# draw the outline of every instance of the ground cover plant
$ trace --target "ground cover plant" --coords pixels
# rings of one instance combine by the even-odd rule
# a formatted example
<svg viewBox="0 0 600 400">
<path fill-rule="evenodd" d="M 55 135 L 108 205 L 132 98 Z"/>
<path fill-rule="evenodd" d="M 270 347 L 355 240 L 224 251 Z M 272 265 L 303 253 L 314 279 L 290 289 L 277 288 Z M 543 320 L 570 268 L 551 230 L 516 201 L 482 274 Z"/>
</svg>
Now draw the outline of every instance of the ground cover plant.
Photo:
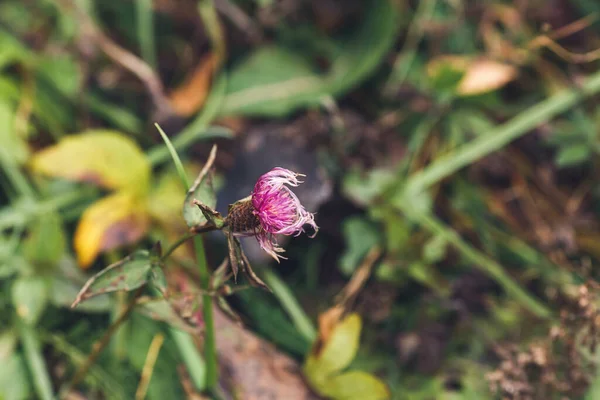
<svg viewBox="0 0 600 400">
<path fill-rule="evenodd" d="M 598 371 L 600 222 L 598 165 L 600 110 L 600 6 L 584 0 L 451 1 L 447 0 L 127 0 L 2 0 L 0 8 L 0 400 L 33 399 L 600 399 Z"/>
</svg>

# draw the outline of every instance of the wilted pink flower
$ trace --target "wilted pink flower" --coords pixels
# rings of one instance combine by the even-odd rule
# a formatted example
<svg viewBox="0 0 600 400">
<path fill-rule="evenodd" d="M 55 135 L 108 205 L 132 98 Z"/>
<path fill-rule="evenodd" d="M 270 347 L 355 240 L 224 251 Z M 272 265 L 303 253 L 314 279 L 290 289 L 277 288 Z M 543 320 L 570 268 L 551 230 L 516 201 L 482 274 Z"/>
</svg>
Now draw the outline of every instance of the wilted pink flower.
<svg viewBox="0 0 600 400">
<path fill-rule="evenodd" d="M 306 210 L 288 186 L 296 187 L 302 182 L 297 178 L 302 175 L 280 167 L 276 167 L 259 178 L 249 199 L 240 202 L 230 210 L 229 219 L 234 233 L 245 235 L 252 235 L 256 237 L 261 247 L 278 262 L 282 256 L 278 254 L 284 252 L 273 236 L 278 234 L 299 236 L 304 231 L 304 225 L 310 225 L 315 232 L 309 237 L 314 237 L 319 229 L 314 220 L 314 215 Z"/>
</svg>

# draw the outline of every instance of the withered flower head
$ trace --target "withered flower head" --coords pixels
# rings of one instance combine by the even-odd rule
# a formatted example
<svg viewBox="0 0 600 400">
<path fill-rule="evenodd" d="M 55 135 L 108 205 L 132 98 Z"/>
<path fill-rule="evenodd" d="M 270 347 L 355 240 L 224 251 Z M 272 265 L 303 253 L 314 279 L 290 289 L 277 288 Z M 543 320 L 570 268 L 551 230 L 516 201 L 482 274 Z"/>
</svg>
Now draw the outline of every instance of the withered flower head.
<svg viewBox="0 0 600 400">
<path fill-rule="evenodd" d="M 310 225 L 314 231 L 310 237 L 314 237 L 319 230 L 314 220 L 314 215 L 306 210 L 297 197 L 288 186 L 296 187 L 302 182 L 297 178 L 302 175 L 280 167 L 276 167 L 259 178 L 255 185 L 251 196 L 238 202 L 231 206 L 227 220 L 230 227 L 235 235 L 255 236 L 263 249 L 277 261 L 282 257 L 279 253 L 284 252 L 273 236 L 278 234 L 299 236 L 304 231 L 304 225 Z"/>
</svg>

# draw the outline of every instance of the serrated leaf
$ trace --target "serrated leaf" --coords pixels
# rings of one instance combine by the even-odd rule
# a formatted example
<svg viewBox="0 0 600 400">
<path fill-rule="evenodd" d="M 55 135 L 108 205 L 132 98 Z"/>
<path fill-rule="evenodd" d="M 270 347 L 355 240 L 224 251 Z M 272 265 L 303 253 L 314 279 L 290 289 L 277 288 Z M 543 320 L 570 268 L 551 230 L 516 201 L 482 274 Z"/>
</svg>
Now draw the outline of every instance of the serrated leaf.
<svg viewBox="0 0 600 400">
<path fill-rule="evenodd" d="M 390 399 L 391 395 L 387 386 L 379 379 L 373 375 L 362 371 L 351 371 L 330 378 L 322 389 L 321 393 L 334 400 L 383 400 Z"/>
<path fill-rule="evenodd" d="M 358 314 L 351 314 L 341 321 L 335 326 L 327 339 L 316 353 L 311 353 L 307 359 L 304 368 L 306 374 L 308 378 L 315 387 L 322 387 L 331 375 L 338 373 L 349 365 L 356 355 L 358 348 L 361 329 L 361 320 Z"/>
<path fill-rule="evenodd" d="M 84 211 L 81 217 L 74 236 L 74 245 L 77 255 L 79 265 L 83 268 L 88 268 L 100 252 L 117 248 L 124 245 L 133 243 L 140 239 L 146 233 L 149 226 L 149 219 L 145 205 L 136 195 L 128 192 L 121 192 L 106 197 L 94 203 Z"/>
<path fill-rule="evenodd" d="M 49 289 L 49 283 L 47 279 L 41 276 L 22 276 L 13 282 L 11 289 L 11 295 L 13 304 L 17 313 L 22 320 L 30 324 L 35 324 L 45 309 L 48 301 Z"/>
<path fill-rule="evenodd" d="M 145 250 L 139 250 L 131 255 L 109 266 L 88 280 L 77 296 L 71 307 L 74 307 L 80 303 L 94 296 L 121 290 L 130 291 L 138 288 L 147 283 L 149 279 L 149 275 L 152 265 L 149 252 Z"/>
<path fill-rule="evenodd" d="M 124 189 L 133 193 L 147 193 L 151 171 L 150 165 L 144 154 L 135 142 L 120 132 L 108 130 L 91 130 L 80 134 L 68 136 L 57 144 L 34 154 L 32 161 L 32 167 L 36 172 L 46 175 L 95 184 L 99 186 L 111 189 Z"/>
</svg>

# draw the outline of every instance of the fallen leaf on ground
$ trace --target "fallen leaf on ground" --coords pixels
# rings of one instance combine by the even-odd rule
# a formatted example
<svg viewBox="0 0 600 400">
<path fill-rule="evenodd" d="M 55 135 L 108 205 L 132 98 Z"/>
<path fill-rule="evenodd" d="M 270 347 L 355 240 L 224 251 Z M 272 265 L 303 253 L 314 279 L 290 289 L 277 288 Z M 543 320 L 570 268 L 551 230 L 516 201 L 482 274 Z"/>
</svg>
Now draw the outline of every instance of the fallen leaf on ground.
<svg viewBox="0 0 600 400">
<path fill-rule="evenodd" d="M 498 89 L 502 87 L 517 77 L 518 70 L 514 66 L 507 64 L 487 59 L 478 59 L 470 63 L 465 73 L 458 86 L 458 93 L 462 95 L 474 95 L 489 92 Z"/>
</svg>

